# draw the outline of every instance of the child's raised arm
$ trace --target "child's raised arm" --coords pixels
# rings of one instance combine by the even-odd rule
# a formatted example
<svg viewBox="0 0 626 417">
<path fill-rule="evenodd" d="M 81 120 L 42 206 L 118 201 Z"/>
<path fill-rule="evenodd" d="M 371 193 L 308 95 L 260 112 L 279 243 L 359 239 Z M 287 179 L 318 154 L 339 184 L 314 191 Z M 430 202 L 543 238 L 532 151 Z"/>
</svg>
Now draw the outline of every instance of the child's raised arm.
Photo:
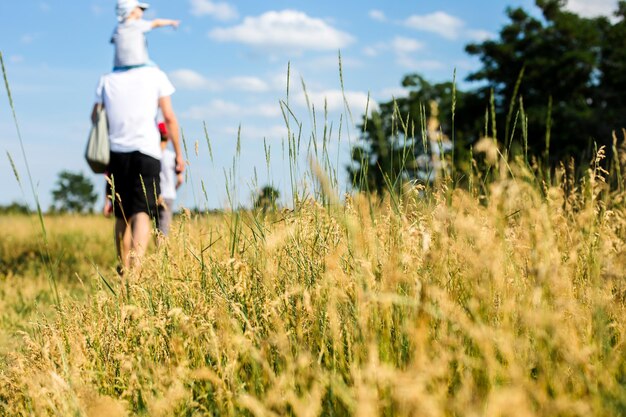
<svg viewBox="0 0 626 417">
<path fill-rule="evenodd" d="M 167 26 L 171 26 L 175 28 L 179 27 L 180 21 L 181 20 L 163 19 L 155 19 L 151 21 L 152 27 L 153 29 L 156 28 Z"/>
</svg>

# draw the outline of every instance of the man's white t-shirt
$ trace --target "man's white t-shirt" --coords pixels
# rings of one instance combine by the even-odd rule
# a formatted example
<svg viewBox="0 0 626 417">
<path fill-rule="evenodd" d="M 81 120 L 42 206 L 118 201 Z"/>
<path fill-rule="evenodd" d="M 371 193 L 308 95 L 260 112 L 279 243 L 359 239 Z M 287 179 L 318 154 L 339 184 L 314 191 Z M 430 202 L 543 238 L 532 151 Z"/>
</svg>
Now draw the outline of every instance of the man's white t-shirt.
<svg viewBox="0 0 626 417">
<path fill-rule="evenodd" d="M 160 134 L 157 126 L 158 102 L 160 98 L 172 95 L 175 89 L 165 74 L 156 67 L 142 67 L 129 70 L 109 73 L 101 77 L 96 90 L 96 103 L 103 103 L 107 117 L 111 152 L 127 153 L 137 151 L 160 160 L 162 153 L 160 146 Z"/>
</svg>

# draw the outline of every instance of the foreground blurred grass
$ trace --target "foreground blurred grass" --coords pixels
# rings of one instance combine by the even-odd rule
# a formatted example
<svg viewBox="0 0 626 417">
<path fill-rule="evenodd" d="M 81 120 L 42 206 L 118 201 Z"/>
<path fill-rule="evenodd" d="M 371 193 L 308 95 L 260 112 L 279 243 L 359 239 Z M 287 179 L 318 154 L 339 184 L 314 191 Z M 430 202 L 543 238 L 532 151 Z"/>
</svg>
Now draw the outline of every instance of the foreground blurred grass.
<svg viewBox="0 0 626 417">
<path fill-rule="evenodd" d="M 0 413 L 7 415 L 257 415 L 340 416 L 344 415 L 453 416 L 617 416 L 626 414 L 626 209 L 623 191 L 608 192 L 599 172 L 591 171 L 583 182 L 540 186 L 528 169 L 512 167 L 511 175 L 496 181 L 482 194 L 442 186 L 430 193 L 409 189 L 402 195 L 379 204 L 356 195 L 341 206 L 324 206 L 308 201 L 295 210 L 264 217 L 244 212 L 208 217 L 181 216 L 169 241 L 146 258 L 142 271 L 131 273 L 125 283 L 114 277 L 110 225 L 100 218 L 50 221 L 51 260 L 62 259 L 54 269 L 62 300 L 59 311 L 48 307 L 53 303 L 38 259 L 36 239 L 13 219 L 3 219 L 2 259 L 9 265 L 3 271 L 2 309 L 4 334 L 21 337 L 14 350 L 5 352 L 0 375 Z M 90 256 L 101 266 L 114 291 L 105 287 L 90 263 Z"/>
</svg>

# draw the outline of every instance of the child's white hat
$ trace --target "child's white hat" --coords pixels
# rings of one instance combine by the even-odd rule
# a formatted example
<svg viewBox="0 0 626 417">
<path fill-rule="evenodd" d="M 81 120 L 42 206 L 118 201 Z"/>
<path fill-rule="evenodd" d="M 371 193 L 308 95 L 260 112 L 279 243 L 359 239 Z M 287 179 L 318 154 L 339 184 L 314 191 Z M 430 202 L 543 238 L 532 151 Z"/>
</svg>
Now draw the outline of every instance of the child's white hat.
<svg viewBox="0 0 626 417">
<path fill-rule="evenodd" d="M 120 22 L 125 20 L 128 15 L 136 8 L 139 7 L 145 10 L 150 7 L 148 3 L 140 2 L 137 0 L 118 0 L 116 8 L 117 15 Z"/>
</svg>

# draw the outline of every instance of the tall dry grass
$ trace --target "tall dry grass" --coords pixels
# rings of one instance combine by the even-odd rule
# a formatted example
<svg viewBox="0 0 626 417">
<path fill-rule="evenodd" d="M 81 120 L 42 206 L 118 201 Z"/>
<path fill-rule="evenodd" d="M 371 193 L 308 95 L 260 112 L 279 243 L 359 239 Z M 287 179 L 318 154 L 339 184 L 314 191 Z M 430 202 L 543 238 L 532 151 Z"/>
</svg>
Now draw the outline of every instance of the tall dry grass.
<svg viewBox="0 0 626 417">
<path fill-rule="evenodd" d="M 448 179 L 429 190 L 408 186 L 379 202 L 358 194 L 340 204 L 329 188 L 337 184 L 337 172 L 327 180 L 318 171 L 322 203 L 300 199 L 298 162 L 302 126 L 288 109 L 288 99 L 280 102 L 289 132 L 289 166 L 295 209 L 267 216 L 239 211 L 211 217 L 182 216 L 169 239 L 145 259 L 141 268 L 115 279 L 113 248 L 101 219 L 81 220 L 80 228 L 65 219 L 44 219 L 30 173 L 28 177 L 36 203 L 41 233 L 24 232 L 13 219 L 2 219 L 0 308 L 0 414 L 9 416 L 240 415 L 345 416 L 618 416 L 626 414 L 626 196 L 623 176 L 626 160 L 615 145 L 611 174 L 603 169 L 603 149 L 580 182 L 572 179 L 573 168 L 547 172 L 524 161 L 506 162 L 492 140 L 483 141 L 485 157 L 468 176 L 468 187 L 458 188 Z M 18 134 L 22 143 L 1 53 L 0 62 Z M 240 143 L 230 177 L 235 196 Z M 332 168 L 327 150 L 323 152 L 324 169 Z M 331 137 L 324 130 L 322 149 Z"/>
<path fill-rule="evenodd" d="M 95 289 L 84 299 L 64 298 L 57 312 L 42 317 L 22 332 L 19 348 L 7 353 L 0 374 L 0 413 L 6 415 L 147 416 L 193 415 L 400 416 L 618 416 L 626 414 L 626 209 L 623 184 L 611 191 L 600 158 L 580 182 L 574 182 L 563 168 L 551 183 L 543 183 L 525 163 L 515 163 L 498 171 L 497 180 L 464 190 L 443 183 L 431 190 L 410 188 L 378 204 L 361 195 L 349 196 L 341 206 L 306 201 L 293 210 L 265 216 L 243 211 L 208 217 L 184 215 L 179 219 L 169 240 L 146 258 L 142 266 L 119 281 L 108 268 L 102 272 L 112 287 L 108 288 L 94 271 L 88 276 Z"/>
<path fill-rule="evenodd" d="M 20 346 L 19 332 L 28 332 L 41 317 L 48 317 L 56 312 L 56 298 L 50 283 L 50 272 L 61 282 L 65 298 L 84 299 L 85 295 L 94 290 L 92 279 L 95 267 L 109 268 L 115 263 L 115 251 L 112 245 L 112 223 L 106 219 L 90 216 L 49 216 L 44 219 L 48 229 L 49 245 L 45 242 L 40 233 L 36 218 L 20 215 L 0 216 L 0 229 L 2 233 L 0 240 L 0 368 L 4 368 L 7 358 L 5 353 L 13 351 Z"/>
</svg>

